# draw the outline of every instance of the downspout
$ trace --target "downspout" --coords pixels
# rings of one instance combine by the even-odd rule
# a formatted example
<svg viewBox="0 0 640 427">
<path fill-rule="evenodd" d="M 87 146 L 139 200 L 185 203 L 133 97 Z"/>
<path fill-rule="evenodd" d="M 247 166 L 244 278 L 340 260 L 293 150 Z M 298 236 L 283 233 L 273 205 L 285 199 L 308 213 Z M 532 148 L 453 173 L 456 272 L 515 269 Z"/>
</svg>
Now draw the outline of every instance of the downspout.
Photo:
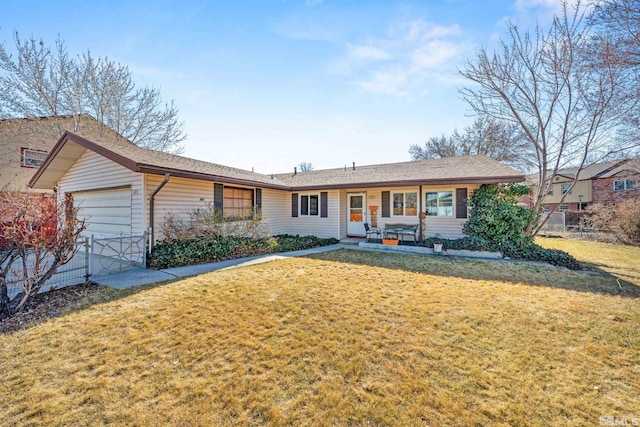
<svg viewBox="0 0 640 427">
<path fill-rule="evenodd" d="M 419 216 L 418 214 L 419 220 L 419 240 L 423 242 L 424 240 L 424 234 L 425 230 L 423 229 L 425 222 L 423 218 L 423 204 L 422 195 L 423 189 L 422 185 L 419 185 L 419 195 L 418 199 L 419 207 Z"/>
<path fill-rule="evenodd" d="M 160 190 L 166 185 L 170 178 L 170 174 L 166 173 L 163 180 L 155 190 L 151 193 L 149 201 L 150 201 L 149 208 L 149 221 L 151 241 L 150 245 L 150 249 L 152 249 L 155 241 L 154 236 L 155 229 L 154 224 L 154 205 L 155 197 Z"/>
</svg>

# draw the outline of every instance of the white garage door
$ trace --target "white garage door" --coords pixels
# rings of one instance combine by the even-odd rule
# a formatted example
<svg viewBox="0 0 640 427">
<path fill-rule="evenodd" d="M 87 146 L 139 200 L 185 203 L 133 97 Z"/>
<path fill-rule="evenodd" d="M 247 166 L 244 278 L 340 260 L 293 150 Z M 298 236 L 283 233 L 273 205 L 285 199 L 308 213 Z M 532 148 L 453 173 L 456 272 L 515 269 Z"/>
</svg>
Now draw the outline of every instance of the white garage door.
<svg viewBox="0 0 640 427">
<path fill-rule="evenodd" d="M 83 234 L 86 236 L 105 237 L 112 237 L 122 235 L 131 235 L 131 191 L 130 187 L 106 190 L 86 191 L 73 193 L 73 202 L 74 206 L 79 208 L 78 219 L 85 219 L 86 229 Z"/>
</svg>

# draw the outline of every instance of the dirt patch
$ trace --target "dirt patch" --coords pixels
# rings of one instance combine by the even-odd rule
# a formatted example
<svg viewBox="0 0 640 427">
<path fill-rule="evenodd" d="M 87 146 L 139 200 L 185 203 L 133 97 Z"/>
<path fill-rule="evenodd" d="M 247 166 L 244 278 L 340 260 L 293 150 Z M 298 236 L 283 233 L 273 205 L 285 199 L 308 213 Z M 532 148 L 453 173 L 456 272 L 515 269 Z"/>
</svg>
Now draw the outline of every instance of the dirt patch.
<svg viewBox="0 0 640 427">
<path fill-rule="evenodd" d="M 89 298 L 94 294 L 101 293 L 104 287 L 93 283 L 71 286 L 43 293 L 38 295 L 25 307 L 23 311 L 8 319 L 0 320 L 0 334 L 4 334 L 14 332 L 26 327 L 32 326 L 46 321 L 51 318 L 56 317 L 69 312 L 71 308 L 81 301 Z"/>
</svg>

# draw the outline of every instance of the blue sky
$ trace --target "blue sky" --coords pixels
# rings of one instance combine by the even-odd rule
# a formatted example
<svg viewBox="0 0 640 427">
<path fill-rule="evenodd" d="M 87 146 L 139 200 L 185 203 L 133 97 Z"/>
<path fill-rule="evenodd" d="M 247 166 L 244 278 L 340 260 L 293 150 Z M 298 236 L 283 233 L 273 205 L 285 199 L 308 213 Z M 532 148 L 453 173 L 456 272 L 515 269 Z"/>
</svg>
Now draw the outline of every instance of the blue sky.
<svg viewBox="0 0 640 427">
<path fill-rule="evenodd" d="M 14 29 L 24 38 L 34 36 L 52 45 L 59 34 L 74 54 L 90 48 L 94 56 L 108 57 L 128 65 L 138 84 L 160 87 L 164 100 L 174 99 L 188 135 L 185 145 L 186 156 L 265 173 L 290 171 L 301 162 L 311 162 L 316 169 L 390 162 L 409 160 L 408 149 L 411 144 L 421 144 L 430 137 L 466 127 L 474 118 L 457 90 L 467 83 L 456 71 L 482 46 L 492 46 L 505 29 L 506 18 L 527 26 L 547 20 L 560 0 L 463 0 L 339 2 L 330 0 L 262 1 L 52 1 L 4 0 L 0 20 L 0 41 L 10 48 Z"/>
</svg>

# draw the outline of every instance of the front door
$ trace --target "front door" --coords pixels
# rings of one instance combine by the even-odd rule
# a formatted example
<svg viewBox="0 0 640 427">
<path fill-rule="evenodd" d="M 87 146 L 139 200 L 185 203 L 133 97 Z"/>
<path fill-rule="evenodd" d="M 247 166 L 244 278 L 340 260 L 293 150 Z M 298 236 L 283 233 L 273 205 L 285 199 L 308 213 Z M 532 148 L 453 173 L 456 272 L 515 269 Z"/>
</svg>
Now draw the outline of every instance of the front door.
<svg viewBox="0 0 640 427">
<path fill-rule="evenodd" d="M 364 225 L 363 225 L 366 220 L 366 200 L 365 193 L 348 193 L 347 234 L 353 236 L 366 236 Z"/>
</svg>

